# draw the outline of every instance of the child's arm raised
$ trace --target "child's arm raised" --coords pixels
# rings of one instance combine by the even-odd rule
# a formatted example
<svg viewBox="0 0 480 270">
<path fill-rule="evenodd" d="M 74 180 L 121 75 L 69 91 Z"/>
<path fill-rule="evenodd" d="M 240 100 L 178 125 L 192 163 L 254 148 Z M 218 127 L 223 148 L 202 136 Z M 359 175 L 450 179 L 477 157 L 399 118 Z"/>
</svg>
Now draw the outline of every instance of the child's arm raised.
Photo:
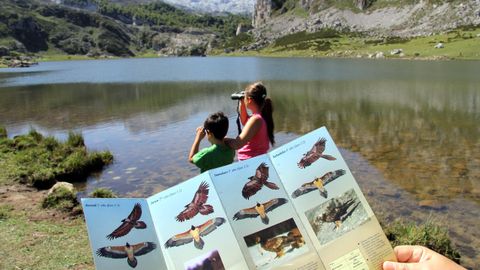
<svg viewBox="0 0 480 270">
<path fill-rule="evenodd" d="M 201 140 L 205 137 L 205 133 L 204 128 L 205 127 L 201 126 L 196 129 L 196 134 L 195 139 L 191 147 L 191 149 L 189 155 L 189 162 L 193 163 L 193 157 L 199 150 L 199 145 Z"/>
</svg>

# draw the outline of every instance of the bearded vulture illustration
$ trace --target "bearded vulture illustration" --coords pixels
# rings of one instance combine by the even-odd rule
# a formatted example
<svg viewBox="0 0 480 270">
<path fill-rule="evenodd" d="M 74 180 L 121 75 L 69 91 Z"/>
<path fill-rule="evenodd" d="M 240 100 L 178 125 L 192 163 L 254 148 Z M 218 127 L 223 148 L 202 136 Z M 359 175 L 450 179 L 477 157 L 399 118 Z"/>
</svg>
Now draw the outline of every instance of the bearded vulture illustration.
<svg viewBox="0 0 480 270">
<path fill-rule="evenodd" d="M 207 222 L 206 222 L 198 226 L 194 226 L 192 225 L 190 229 L 182 233 L 176 235 L 172 237 L 165 243 L 165 247 L 167 248 L 180 246 L 189 243 L 193 241 L 194 245 L 197 249 L 203 249 L 204 243 L 203 237 L 209 234 L 213 231 L 218 227 L 225 223 L 226 219 L 219 217 L 208 220 Z"/>
<path fill-rule="evenodd" d="M 325 198 L 329 197 L 328 196 L 328 192 L 325 188 L 325 184 L 326 185 L 346 173 L 346 171 L 342 169 L 331 172 L 329 172 L 325 174 L 321 177 L 316 177 L 313 181 L 302 184 L 300 188 L 296 189 L 292 194 L 292 198 L 296 198 L 312 191 L 317 190 L 319 191 L 321 196 Z"/>
<path fill-rule="evenodd" d="M 261 220 L 264 224 L 268 224 L 269 222 L 269 218 L 266 213 L 271 211 L 284 204 L 287 203 L 288 200 L 284 198 L 274 198 L 262 204 L 258 203 L 254 206 L 249 208 L 243 209 L 239 211 L 234 215 L 233 220 L 238 220 L 248 218 L 255 218 L 259 216 L 260 216 Z"/>
<path fill-rule="evenodd" d="M 130 232 L 133 228 L 140 229 L 144 229 L 148 226 L 144 222 L 139 220 L 142 214 L 141 204 L 137 203 L 136 203 L 128 217 L 122 220 L 122 224 L 117 228 L 110 234 L 106 236 L 107 238 L 111 240 L 124 236 Z"/>
<path fill-rule="evenodd" d="M 130 267 L 135 268 L 138 263 L 136 256 L 140 256 L 146 254 L 150 252 L 156 248 L 156 244 L 152 242 L 144 242 L 132 245 L 127 242 L 125 246 L 109 246 L 100 248 L 96 251 L 96 255 L 103 257 L 111 258 L 116 259 L 127 258 L 127 262 Z"/>
<path fill-rule="evenodd" d="M 326 139 L 324 138 L 320 138 L 307 153 L 305 153 L 301 159 L 297 164 L 299 168 L 305 168 L 309 166 L 320 158 L 323 158 L 329 160 L 336 160 L 336 158 L 330 155 L 324 154 L 323 153 L 325 150 Z"/>
<path fill-rule="evenodd" d="M 242 190 L 242 196 L 247 199 L 248 199 L 259 191 L 264 185 L 269 188 L 275 190 L 279 189 L 279 188 L 275 183 L 267 181 L 269 176 L 269 168 L 265 163 L 261 163 L 257 168 L 254 176 L 249 177 L 250 180 L 245 184 Z"/>
<path fill-rule="evenodd" d="M 180 222 L 191 219 L 192 218 L 199 213 L 203 215 L 207 215 L 214 212 L 213 206 L 205 204 L 208 198 L 209 189 L 209 185 L 205 182 L 201 182 L 201 183 L 196 192 L 192 200 L 189 204 L 185 205 L 185 209 L 176 216 L 176 220 Z"/>
</svg>

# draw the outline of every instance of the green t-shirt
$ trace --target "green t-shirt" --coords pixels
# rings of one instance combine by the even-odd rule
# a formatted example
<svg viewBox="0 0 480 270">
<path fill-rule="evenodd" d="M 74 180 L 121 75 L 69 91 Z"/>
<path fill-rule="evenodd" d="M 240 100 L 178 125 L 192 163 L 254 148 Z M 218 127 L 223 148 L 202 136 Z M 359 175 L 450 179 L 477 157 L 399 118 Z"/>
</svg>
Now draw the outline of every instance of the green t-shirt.
<svg viewBox="0 0 480 270">
<path fill-rule="evenodd" d="M 220 145 L 213 144 L 212 146 L 205 148 L 201 150 L 193 156 L 192 161 L 196 166 L 200 168 L 202 172 L 215 168 L 223 166 L 232 163 L 235 155 L 235 151 L 229 147 Z"/>
</svg>

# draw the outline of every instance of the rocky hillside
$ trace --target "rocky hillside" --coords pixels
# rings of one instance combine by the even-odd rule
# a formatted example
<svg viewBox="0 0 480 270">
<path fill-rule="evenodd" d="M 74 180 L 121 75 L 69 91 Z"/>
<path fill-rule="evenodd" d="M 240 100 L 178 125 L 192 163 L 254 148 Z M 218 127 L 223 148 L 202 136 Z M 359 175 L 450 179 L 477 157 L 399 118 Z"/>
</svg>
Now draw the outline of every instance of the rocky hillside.
<svg viewBox="0 0 480 270">
<path fill-rule="evenodd" d="M 51 54 L 83 55 L 97 57 L 119 56 L 124 57 L 147 54 L 187 56 L 196 55 L 207 55 L 212 48 L 221 47 L 235 37 L 237 27 L 240 23 L 249 24 L 250 18 L 236 15 L 218 16 L 193 14 L 164 3 L 158 2 L 150 4 L 118 5 L 105 0 L 66 0 L 59 4 L 54 4 L 49 1 L 21 0 L 1 0 L 0 19 L 0 57 L 9 58 L 32 53 Z"/>
<path fill-rule="evenodd" d="M 253 16 L 255 28 L 253 32 L 257 47 L 262 47 L 283 36 L 304 31 L 308 33 L 313 33 L 327 29 L 331 29 L 341 32 L 349 32 L 364 36 L 383 37 L 387 36 L 406 37 L 427 36 L 462 27 L 480 27 L 480 0 L 424 0 L 418 1 L 384 0 L 340 0 L 336 1 L 322 0 L 258 0 L 255 7 L 255 11 Z"/>
<path fill-rule="evenodd" d="M 190 10 L 198 12 L 209 13 L 225 13 L 242 14 L 246 14 L 251 15 L 254 9 L 255 0 L 207 0 L 209 1 L 201 0 L 163 0 L 164 2 Z"/>
</svg>

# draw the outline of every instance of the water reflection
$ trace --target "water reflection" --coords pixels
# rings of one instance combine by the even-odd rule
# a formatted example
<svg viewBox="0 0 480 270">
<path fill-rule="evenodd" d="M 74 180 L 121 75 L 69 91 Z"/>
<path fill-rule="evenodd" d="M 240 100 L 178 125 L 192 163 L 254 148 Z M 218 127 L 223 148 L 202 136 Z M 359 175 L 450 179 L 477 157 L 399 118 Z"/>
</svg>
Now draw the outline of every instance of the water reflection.
<svg viewBox="0 0 480 270">
<path fill-rule="evenodd" d="M 293 83 L 283 82 L 270 84 L 275 89 L 274 96 L 278 115 L 277 126 L 282 131 L 303 133 L 325 124 L 342 147 L 360 153 L 385 175 L 385 178 L 397 183 L 419 199 L 430 199 L 445 200 L 460 196 L 480 202 L 480 190 L 478 186 L 480 179 L 480 125 L 480 93 L 476 85 L 453 83 L 438 84 L 415 82 L 371 82 L 352 81 L 339 83 Z"/>
<path fill-rule="evenodd" d="M 287 133 L 303 134 L 325 124 L 341 147 L 360 153 L 384 174 L 385 178 L 396 183 L 420 199 L 446 200 L 460 196 L 480 202 L 480 192 L 477 187 L 480 176 L 480 106 L 480 95 L 477 84 L 467 83 L 438 83 L 411 81 L 352 81 L 302 81 L 273 81 L 265 82 L 274 101 L 275 108 L 276 130 Z M 228 98 L 233 90 L 244 86 L 237 83 L 185 83 L 110 84 L 80 84 L 29 86 L 2 89 L 0 103 L 0 122 L 8 126 L 23 123 L 33 124 L 47 130 L 85 129 L 86 134 L 92 134 L 93 147 L 113 146 L 112 151 L 125 151 L 141 153 L 153 143 L 166 150 L 162 145 L 167 145 L 169 155 L 184 154 L 192 136 L 191 132 L 210 111 L 222 110 L 230 115 L 234 124 L 235 104 Z M 157 170 L 159 166 L 153 165 L 149 172 Z M 124 138 L 123 142 L 111 143 L 120 138 Z M 167 186 L 176 182 L 169 179 Z M 137 162 L 126 159 L 126 163 Z M 168 166 L 176 167 L 174 162 Z"/>
</svg>

